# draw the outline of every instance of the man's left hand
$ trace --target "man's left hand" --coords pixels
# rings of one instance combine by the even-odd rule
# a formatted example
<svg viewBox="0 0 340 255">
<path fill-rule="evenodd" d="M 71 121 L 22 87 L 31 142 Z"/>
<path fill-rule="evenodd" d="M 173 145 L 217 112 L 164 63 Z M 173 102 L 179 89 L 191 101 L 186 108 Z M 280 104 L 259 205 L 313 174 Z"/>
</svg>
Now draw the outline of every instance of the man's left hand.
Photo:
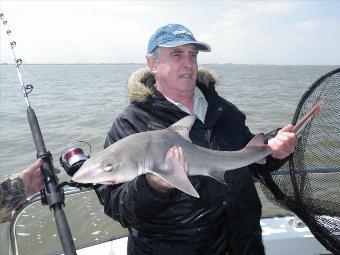
<svg viewBox="0 0 340 255">
<path fill-rule="evenodd" d="M 290 155 L 290 154 L 294 152 L 296 146 L 298 141 L 296 134 L 292 131 L 294 126 L 290 124 L 279 130 L 276 136 L 268 141 L 268 144 L 272 151 L 271 157 L 278 159 L 283 159 Z"/>
</svg>

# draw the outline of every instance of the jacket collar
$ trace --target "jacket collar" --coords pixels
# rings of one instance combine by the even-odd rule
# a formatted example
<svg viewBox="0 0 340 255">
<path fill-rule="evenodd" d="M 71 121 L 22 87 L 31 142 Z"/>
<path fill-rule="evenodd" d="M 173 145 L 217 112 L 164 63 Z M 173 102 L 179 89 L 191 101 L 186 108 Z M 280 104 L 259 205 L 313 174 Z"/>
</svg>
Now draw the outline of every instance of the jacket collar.
<svg viewBox="0 0 340 255">
<path fill-rule="evenodd" d="M 149 98 L 153 96 L 157 96 L 158 92 L 154 88 L 155 79 L 153 75 L 148 68 L 142 68 L 133 73 L 128 80 L 127 85 L 129 101 L 134 102 L 145 102 Z M 197 81 L 197 85 L 201 90 L 205 96 L 208 101 L 208 91 L 218 83 L 218 77 L 217 73 L 212 70 L 204 68 L 200 68 L 198 74 Z"/>
</svg>

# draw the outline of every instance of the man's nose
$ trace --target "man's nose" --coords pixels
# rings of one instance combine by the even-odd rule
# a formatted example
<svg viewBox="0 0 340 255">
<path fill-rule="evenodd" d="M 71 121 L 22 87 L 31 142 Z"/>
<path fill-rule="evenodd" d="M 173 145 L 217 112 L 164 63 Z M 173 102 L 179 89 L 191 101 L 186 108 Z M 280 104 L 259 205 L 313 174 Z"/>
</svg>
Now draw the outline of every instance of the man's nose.
<svg viewBox="0 0 340 255">
<path fill-rule="evenodd" d="M 191 67 L 190 68 L 196 63 L 196 58 L 193 57 L 192 54 L 186 54 L 184 58 L 184 62 L 183 65 L 187 67 Z"/>
</svg>

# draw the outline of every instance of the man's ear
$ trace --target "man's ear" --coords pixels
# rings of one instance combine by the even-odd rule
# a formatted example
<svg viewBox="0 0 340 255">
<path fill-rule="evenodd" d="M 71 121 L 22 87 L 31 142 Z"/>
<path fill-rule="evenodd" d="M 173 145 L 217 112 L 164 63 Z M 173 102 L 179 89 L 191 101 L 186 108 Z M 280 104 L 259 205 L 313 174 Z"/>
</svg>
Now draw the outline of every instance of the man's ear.
<svg viewBox="0 0 340 255">
<path fill-rule="evenodd" d="M 156 73 L 157 72 L 155 66 L 156 59 L 155 58 L 150 56 L 146 56 L 147 62 L 147 64 L 149 68 L 152 73 Z"/>
</svg>

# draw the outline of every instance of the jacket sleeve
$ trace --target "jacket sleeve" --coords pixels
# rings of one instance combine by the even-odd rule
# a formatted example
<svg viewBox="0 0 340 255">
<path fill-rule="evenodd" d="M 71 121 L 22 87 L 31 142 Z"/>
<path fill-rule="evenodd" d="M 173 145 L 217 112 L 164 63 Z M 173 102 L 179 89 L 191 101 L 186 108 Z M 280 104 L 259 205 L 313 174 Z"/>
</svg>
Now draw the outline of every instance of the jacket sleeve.
<svg viewBox="0 0 340 255">
<path fill-rule="evenodd" d="M 11 211 L 21 206 L 26 200 L 26 195 L 24 185 L 22 180 L 18 177 L 11 177 L 5 181 L 0 184 L 0 223 L 6 222 L 11 220 Z"/>
<path fill-rule="evenodd" d="M 123 227 L 136 226 L 147 221 L 167 208 L 175 199 L 178 193 L 175 189 L 168 191 L 160 191 L 155 189 L 149 185 L 144 175 L 142 175 L 129 182 L 112 186 L 105 186 L 101 187 L 99 192 L 104 206 L 104 211 L 107 215 L 120 222 Z M 138 132 L 142 132 L 145 125 L 136 121 L 132 122 L 127 118 L 120 116 L 114 122 L 107 136 L 105 143 L 105 147 L 127 136 Z"/>
</svg>

